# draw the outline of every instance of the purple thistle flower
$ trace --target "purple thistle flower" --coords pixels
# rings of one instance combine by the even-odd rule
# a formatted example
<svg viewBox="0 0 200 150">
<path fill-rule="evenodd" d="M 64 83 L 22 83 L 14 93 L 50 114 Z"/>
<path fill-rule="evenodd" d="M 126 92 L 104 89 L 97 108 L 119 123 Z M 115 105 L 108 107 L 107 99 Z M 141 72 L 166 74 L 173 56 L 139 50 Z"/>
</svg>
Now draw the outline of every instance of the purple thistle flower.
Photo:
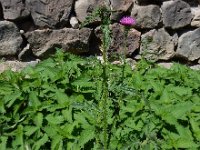
<svg viewBox="0 0 200 150">
<path fill-rule="evenodd" d="M 121 24 L 125 26 L 131 26 L 135 24 L 136 22 L 137 21 L 133 18 L 128 16 L 123 17 L 120 21 L 120 25 Z"/>
</svg>

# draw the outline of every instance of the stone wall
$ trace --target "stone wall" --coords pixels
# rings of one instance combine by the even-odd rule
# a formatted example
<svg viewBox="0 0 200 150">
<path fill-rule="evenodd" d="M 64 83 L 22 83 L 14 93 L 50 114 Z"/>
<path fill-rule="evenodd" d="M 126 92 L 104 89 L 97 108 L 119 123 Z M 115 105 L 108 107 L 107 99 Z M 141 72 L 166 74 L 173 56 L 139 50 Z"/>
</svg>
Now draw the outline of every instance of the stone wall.
<svg viewBox="0 0 200 150">
<path fill-rule="evenodd" d="M 88 26 L 90 27 L 80 29 L 80 23 L 84 21 L 87 15 L 89 15 L 94 9 L 105 1 L 110 5 L 111 9 L 117 11 L 112 16 L 112 25 L 111 25 L 113 38 L 110 50 L 113 52 L 118 52 L 122 51 L 123 28 L 119 23 L 119 19 L 125 15 L 130 15 L 136 19 L 136 24 L 133 29 L 129 32 L 128 39 L 128 56 L 138 59 L 141 54 L 146 53 L 145 57 L 160 61 L 183 60 L 192 63 L 200 63 L 200 0 L 0 0 L 0 58 L 13 59 L 23 61 L 28 61 L 45 58 L 55 52 L 55 46 L 77 54 L 94 54 L 98 52 L 99 41 L 99 23 L 97 22 Z M 151 39 L 147 46 L 145 43 L 147 39 Z"/>
</svg>

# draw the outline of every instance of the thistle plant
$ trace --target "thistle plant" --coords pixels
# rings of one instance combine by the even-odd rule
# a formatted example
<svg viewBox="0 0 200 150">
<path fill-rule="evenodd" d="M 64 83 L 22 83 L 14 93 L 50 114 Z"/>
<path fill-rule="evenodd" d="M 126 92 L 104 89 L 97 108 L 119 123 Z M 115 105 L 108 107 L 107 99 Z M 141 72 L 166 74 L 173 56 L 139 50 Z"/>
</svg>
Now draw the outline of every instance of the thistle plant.
<svg viewBox="0 0 200 150">
<path fill-rule="evenodd" d="M 122 61 L 122 81 L 124 78 L 124 71 L 126 63 L 126 60 L 127 50 L 128 52 L 127 48 L 128 44 L 127 46 L 128 31 L 129 32 L 131 28 L 136 22 L 134 18 L 127 16 L 123 17 L 120 21 L 120 24 L 124 26 L 124 43 L 123 50 L 121 55 Z"/>
<path fill-rule="evenodd" d="M 127 16 L 123 17 L 122 18 L 120 21 L 120 24 L 124 26 L 124 37 L 123 50 L 120 56 L 122 63 L 122 71 L 121 80 L 120 82 L 123 86 L 123 82 L 125 77 L 125 72 L 126 60 L 126 56 L 128 51 L 127 49 L 128 45 L 127 43 L 128 37 L 128 33 L 132 27 L 136 22 L 134 18 Z M 119 99 L 119 103 L 121 103 L 123 95 L 122 90 L 121 90 Z"/>
<path fill-rule="evenodd" d="M 110 46 L 111 40 L 111 33 L 110 28 L 109 26 L 111 22 L 110 19 L 111 12 L 109 8 L 106 6 L 102 6 L 93 11 L 94 12 L 90 15 L 92 16 L 87 17 L 85 22 L 81 25 L 84 26 L 94 21 L 98 18 L 100 18 L 101 22 L 101 26 L 100 27 L 102 34 L 102 40 L 101 38 L 102 43 L 100 49 L 102 51 L 103 57 L 103 62 L 102 64 L 103 72 L 102 76 L 103 80 L 103 84 L 102 99 L 100 103 L 99 104 L 100 109 L 102 114 L 99 115 L 102 116 L 103 135 L 103 146 L 104 150 L 107 150 L 108 148 L 108 121 L 107 123 L 108 103 L 109 94 L 108 87 L 108 54 L 108 50 Z"/>
</svg>

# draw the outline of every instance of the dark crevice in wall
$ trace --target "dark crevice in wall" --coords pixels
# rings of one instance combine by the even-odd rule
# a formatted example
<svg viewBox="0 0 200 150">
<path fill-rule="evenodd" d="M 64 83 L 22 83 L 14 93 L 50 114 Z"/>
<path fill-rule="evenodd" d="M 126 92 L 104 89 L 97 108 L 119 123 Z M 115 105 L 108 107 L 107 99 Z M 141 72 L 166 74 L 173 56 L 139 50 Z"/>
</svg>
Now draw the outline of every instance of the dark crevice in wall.
<svg viewBox="0 0 200 150">
<path fill-rule="evenodd" d="M 192 63 L 193 62 L 189 62 L 187 58 L 177 55 L 176 55 L 171 59 L 166 62 L 174 62 L 182 64 L 191 65 Z"/>
<path fill-rule="evenodd" d="M 89 46 L 89 52 L 86 54 L 91 55 L 97 55 L 101 54 L 101 52 L 99 48 L 101 41 L 95 34 L 94 31 L 95 33 L 94 29 L 91 34 L 91 36 L 89 42 L 90 43 Z"/>
<path fill-rule="evenodd" d="M 178 35 L 179 38 L 182 34 L 183 34 L 189 31 L 192 31 L 198 28 L 195 27 L 187 26 L 186 27 L 178 29 L 175 30 Z"/>
<path fill-rule="evenodd" d="M 17 26 L 19 30 L 24 30 L 24 32 L 32 31 L 36 29 L 37 29 L 36 25 L 35 25 L 33 20 L 30 14 L 29 16 L 23 19 L 23 21 L 19 20 L 14 21 L 14 22 Z"/>
<path fill-rule="evenodd" d="M 130 58 L 136 59 L 134 58 L 139 55 L 140 49 L 139 47 L 138 49 L 137 49 L 131 54 Z"/>
<path fill-rule="evenodd" d="M 38 58 L 33 55 L 35 54 L 33 54 L 31 49 L 24 50 L 24 49 L 28 44 L 28 42 L 24 35 L 21 35 L 23 39 L 23 41 L 20 47 L 21 47 L 21 51 L 19 52 L 18 53 L 18 58 L 20 61 L 27 62 L 32 61 L 37 59 Z"/>
<path fill-rule="evenodd" d="M 3 10 L 2 4 L 0 2 L 0 20 L 3 20 L 4 19 Z"/>
<path fill-rule="evenodd" d="M 158 5 L 162 5 L 162 1 L 160 0 L 140 0 L 139 5 L 146 5 L 153 4 Z"/>
<path fill-rule="evenodd" d="M 67 19 L 68 21 L 62 21 L 57 24 L 56 23 L 56 28 L 59 29 L 64 28 L 65 27 L 70 28 L 71 26 L 69 22 L 70 18 L 73 16 L 76 16 L 74 8 L 75 2 L 75 0 L 73 0 L 73 2 L 71 8 L 70 13 Z"/>
<path fill-rule="evenodd" d="M 75 9 L 75 4 L 76 0 L 73 0 L 72 7 L 71 8 L 71 12 L 68 19 L 70 19 L 71 16 L 76 16 L 75 10 L 74 7 Z"/>
<path fill-rule="evenodd" d="M 22 0 L 22 3 L 25 4 L 25 0 Z"/>
<path fill-rule="evenodd" d="M 188 3 L 191 7 L 195 7 L 199 5 L 200 3 L 200 1 L 198 0 L 182 0 Z"/>
</svg>

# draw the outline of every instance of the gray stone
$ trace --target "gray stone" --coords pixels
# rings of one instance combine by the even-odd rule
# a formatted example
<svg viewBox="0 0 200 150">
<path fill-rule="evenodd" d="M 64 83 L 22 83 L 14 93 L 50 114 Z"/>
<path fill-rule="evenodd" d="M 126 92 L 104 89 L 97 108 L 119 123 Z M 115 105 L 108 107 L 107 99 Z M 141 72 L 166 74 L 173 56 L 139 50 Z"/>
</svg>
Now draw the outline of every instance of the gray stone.
<svg viewBox="0 0 200 150">
<path fill-rule="evenodd" d="M 79 28 L 79 23 L 76 17 L 74 16 L 73 15 L 70 19 L 70 25 L 73 26 L 71 27 L 75 29 Z"/>
<path fill-rule="evenodd" d="M 162 28 L 158 30 L 154 29 L 142 35 L 142 43 L 140 49 L 140 54 L 144 56 L 146 58 L 150 60 L 156 60 L 154 61 L 161 60 L 167 60 L 172 59 L 175 53 L 174 49 L 177 44 L 177 36 L 175 33 L 174 36 L 170 36 L 166 31 L 164 28 Z"/>
<path fill-rule="evenodd" d="M 190 7 L 190 5 L 185 2 L 181 0 L 177 0 L 173 1 L 168 1 L 164 2 L 161 8 L 162 10 L 163 20 L 164 26 L 170 28 L 175 29 L 179 28 L 184 27 L 190 24 L 192 19 L 192 15 Z"/>
<path fill-rule="evenodd" d="M 47 29 L 43 30 L 36 30 L 31 32 L 27 32 L 25 35 L 27 39 L 30 44 L 30 48 L 31 48 L 34 55 L 40 57 L 48 57 L 49 55 L 50 54 L 55 52 L 55 49 L 56 47 L 61 48 L 66 51 L 67 51 L 78 54 L 86 52 L 90 51 L 89 50 L 89 42 L 91 34 L 91 30 L 87 28 L 82 28 L 81 30 L 68 28 L 62 28 L 64 29 L 56 30 Z"/>
<path fill-rule="evenodd" d="M 16 72 L 18 72 L 25 68 L 25 67 L 30 66 L 34 66 L 40 61 L 38 60 L 34 60 L 36 61 L 25 62 L 15 61 L 11 61 L 1 62 L 0 65 L 0 73 L 5 72 L 3 71 L 10 70 Z"/>
<path fill-rule="evenodd" d="M 111 26 L 112 32 L 112 36 L 113 38 L 111 44 L 110 50 L 113 52 L 124 53 L 125 49 L 124 44 L 126 41 L 127 47 L 126 45 L 127 51 L 125 52 L 126 54 L 127 55 L 131 55 L 135 50 L 139 48 L 140 43 L 140 39 L 141 33 L 133 28 L 129 31 L 127 39 L 125 39 L 124 32 L 124 26 L 121 25 L 117 23 L 116 23 Z"/>
<path fill-rule="evenodd" d="M 183 34 L 179 37 L 177 52 L 176 52 L 178 56 L 184 57 L 191 61 L 192 61 L 196 60 L 200 58 L 200 28 L 197 29 L 193 31 L 190 31 Z"/>
<path fill-rule="evenodd" d="M 161 63 L 158 63 L 159 66 L 169 69 L 173 66 L 173 63 L 159 62 Z"/>
<path fill-rule="evenodd" d="M 200 27 L 200 8 L 198 7 L 194 8 L 192 8 L 192 13 L 194 16 L 191 23 L 191 26 L 196 27 Z"/>
<path fill-rule="evenodd" d="M 200 70 L 200 65 L 195 65 L 193 66 L 189 67 L 194 70 Z"/>
<path fill-rule="evenodd" d="M 200 5 L 200 0 L 182 0 L 184 1 L 189 4 L 189 5 L 193 7 L 194 6 L 198 6 L 199 3 Z"/>
<path fill-rule="evenodd" d="M 75 3 L 75 12 L 78 19 L 81 22 L 85 21 L 86 17 L 90 15 L 96 8 L 101 6 L 104 5 L 108 6 L 112 11 L 116 11 L 111 15 L 111 19 L 115 20 L 119 20 L 125 12 L 131 11 L 130 10 L 131 6 L 133 5 L 133 1 L 131 0 L 111 0 L 107 1 L 103 0 L 77 0 Z M 99 20 L 98 17 L 97 20 Z"/>
<path fill-rule="evenodd" d="M 74 7 L 77 18 L 77 19 L 81 22 L 85 21 L 86 17 L 90 15 L 93 11 L 96 8 L 102 4 L 102 0 L 78 0 L 75 2 L 75 6 Z"/>
<path fill-rule="evenodd" d="M 117 12 L 113 13 L 112 14 L 111 16 L 112 20 L 119 20 L 122 16 L 123 13 L 128 12 L 133 4 L 133 0 L 110 0 L 111 5 L 110 5 L 112 10 Z"/>
<path fill-rule="evenodd" d="M 1 4 L 2 4 L 4 19 L 11 20 L 21 19 L 28 16 L 31 13 L 26 9 L 25 4 L 23 0 L 0 0 Z"/>
<path fill-rule="evenodd" d="M 69 15 L 70 15 L 73 3 L 73 0 L 26 0 L 27 6 L 30 9 L 32 18 L 33 18 L 35 25 L 39 26 L 40 27 L 48 27 L 53 28 L 58 24 L 62 22 L 68 22 L 69 20 Z"/>
<path fill-rule="evenodd" d="M 17 52 L 21 49 L 20 47 L 22 43 L 23 40 L 19 31 L 15 24 L 11 22 L 7 21 L 0 21 L 0 56 L 14 55 L 18 53 Z"/>
<path fill-rule="evenodd" d="M 132 10 L 131 15 L 131 16 L 136 19 L 136 23 L 135 27 L 138 28 L 144 29 L 147 28 L 153 28 L 157 27 L 161 19 L 161 14 L 159 6 L 155 5 L 141 6 L 137 6 L 136 4 Z"/>
</svg>

